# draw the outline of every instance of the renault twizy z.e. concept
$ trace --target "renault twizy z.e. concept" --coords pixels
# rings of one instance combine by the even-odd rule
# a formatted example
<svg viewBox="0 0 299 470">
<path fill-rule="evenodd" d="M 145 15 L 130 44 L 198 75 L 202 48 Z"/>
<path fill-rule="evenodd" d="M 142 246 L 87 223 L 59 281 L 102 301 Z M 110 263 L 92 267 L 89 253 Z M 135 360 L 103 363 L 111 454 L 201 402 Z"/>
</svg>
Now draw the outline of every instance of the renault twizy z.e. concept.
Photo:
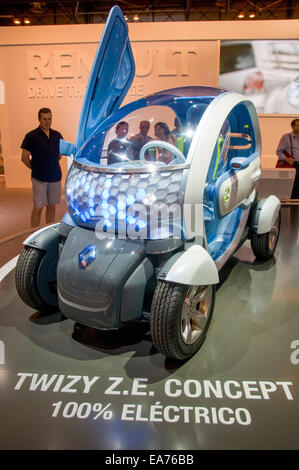
<svg viewBox="0 0 299 470">
<path fill-rule="evenodd" d="M 249 238 L 256 259 L 267 260 L 273 256 L 279 236 L 280 220 L 280 202 L 274 195 L 258 201 L 257 186 L 260 175 L 260 132 L 254 105 L 243 96 L 217 88 L 195 86 L 172 89 L 159 92 L 120 107 L 134 77 L 135 69 L 126 24 L 119 7 L 114 7 L 110 13 L 92 69 L 81 114 L 76 145 L 61 141 L 61 153 L 74 156 L 66 181 L 66 195 L 68 211 L 61 222 L 37 231 L 26 240 L 16 268 L 16 284 L 18 293 L 26 304 L 41 311 L 59 311 L 77 323 L 102 330 L 119 329 L 130 322 L 149 318 L 153 343 L 159 351 L 171 358 L 185 359 L 193 355 L 203 342 L 212 318 L 216 286 L 219 281 L 219 271 L 245 240 Z"/>
</svg>

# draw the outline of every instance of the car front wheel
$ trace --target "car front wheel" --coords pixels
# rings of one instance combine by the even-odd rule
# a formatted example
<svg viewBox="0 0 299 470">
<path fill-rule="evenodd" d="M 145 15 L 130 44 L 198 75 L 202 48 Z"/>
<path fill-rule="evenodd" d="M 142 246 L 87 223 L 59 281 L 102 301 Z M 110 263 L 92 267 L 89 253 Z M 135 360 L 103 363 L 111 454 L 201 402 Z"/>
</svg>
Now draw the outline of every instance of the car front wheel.
<svg viewBox="0 0 299 470">
<path fill-rule="evenodd" d="M 201 346 L 206 336 L 212 317 L 215 299 L 215 286 L 189 286 L 159 281 L 155 290 L 152 304 L 150 320 L 152 340 L 157 350 L 168 357 L 181 360 L 187 359 L 196 353 Z"/>
<path fill-rule="evenodd" d="M 55 280 L 51 276 L 52 267 L 50 264 L 46 272 L 43 289 L 47 292 L 48 303 L 41 294 L 41 287 L 38 286 L 38 274 L 40 267 L 45 255 L 43 251 L 31 247 L 25 246 L 21 252 L 16 266 L 15 277 L 16 288 L 19 295 L 25 304 L 41 312 L 46 313 L 56 312 L 58 308 L 57 299 L 57 292 Z M 51 260 L 51 264 L 58 262 Z"/>
</svg>

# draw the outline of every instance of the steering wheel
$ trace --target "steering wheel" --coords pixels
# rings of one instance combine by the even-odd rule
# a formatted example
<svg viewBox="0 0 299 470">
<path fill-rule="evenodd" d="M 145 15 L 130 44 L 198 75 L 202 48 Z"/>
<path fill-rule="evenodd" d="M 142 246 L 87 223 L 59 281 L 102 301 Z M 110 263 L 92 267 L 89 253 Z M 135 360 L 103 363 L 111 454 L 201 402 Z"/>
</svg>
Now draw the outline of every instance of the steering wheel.
<svg viewBox="0 0 299 470">
<path fill-rule="evenodd" d="M 149 142 L 145 144 L 144 144 L 140 151 L 140 161 L 146 161 L 144 155 L 145 153 L 149 148 L 157 146 L 158 147 L 163 148 L 169 151 L 175 155 L 177 159 L 177 163 L 185 163 L 186 160 L 183 154 L 178 148 L 171 144 L 167 142 L 158 140 L 153 140 Z"/>
</svg>

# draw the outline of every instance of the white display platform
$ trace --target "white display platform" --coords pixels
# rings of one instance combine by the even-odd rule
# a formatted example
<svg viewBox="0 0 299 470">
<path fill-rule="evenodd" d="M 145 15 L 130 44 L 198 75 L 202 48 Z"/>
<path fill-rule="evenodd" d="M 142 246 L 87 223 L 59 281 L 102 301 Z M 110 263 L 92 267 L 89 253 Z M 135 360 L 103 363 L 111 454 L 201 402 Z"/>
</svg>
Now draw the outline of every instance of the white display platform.
<svg viewBox="0 0 299 470">
<path fill-rule="evenodd" d="M 289 199 L 291 196 L 296 170 L 292 168 L 262 168 L 262 172 L 261 177 L 259 184 L 259 197 L 262 198 L 266 197 L 272 194 L 276 195 L 280 199 Z"/>
</svg>

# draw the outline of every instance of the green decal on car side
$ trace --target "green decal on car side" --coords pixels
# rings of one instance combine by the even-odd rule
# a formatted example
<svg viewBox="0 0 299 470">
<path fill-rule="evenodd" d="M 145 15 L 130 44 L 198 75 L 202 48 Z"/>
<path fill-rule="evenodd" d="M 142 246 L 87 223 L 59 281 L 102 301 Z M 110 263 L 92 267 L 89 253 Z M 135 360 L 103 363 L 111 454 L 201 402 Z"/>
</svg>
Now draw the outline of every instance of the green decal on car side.
<svg viewBox="0 0 299 470">
<path fill-rule="evenodd" d="M 229 201 L 231 194 L 231 189 L 230 187 L 226 187 L 224 191 L 224 202 L 225 202 Z"/>
</svg>

